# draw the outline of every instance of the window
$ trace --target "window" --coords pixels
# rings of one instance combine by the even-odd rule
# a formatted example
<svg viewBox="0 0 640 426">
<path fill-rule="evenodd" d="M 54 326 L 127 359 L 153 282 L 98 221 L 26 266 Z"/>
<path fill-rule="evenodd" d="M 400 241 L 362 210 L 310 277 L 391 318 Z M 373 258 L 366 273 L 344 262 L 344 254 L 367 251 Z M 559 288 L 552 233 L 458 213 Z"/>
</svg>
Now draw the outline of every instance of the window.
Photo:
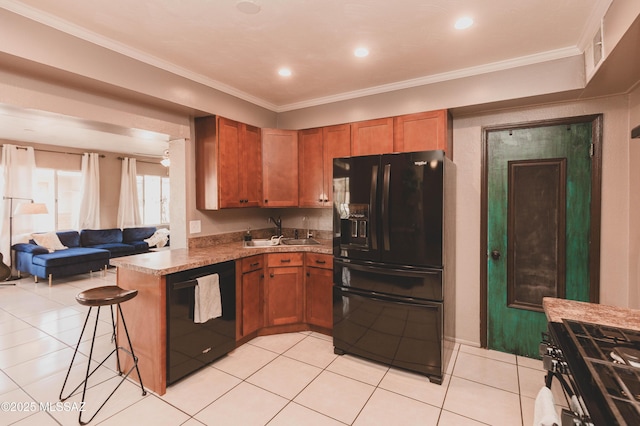
<svg viewBox="0 0 640 426">
<path fill-rule="evenodd" d="M 169 223 L 169 196 L 170 192 L 169 185 L 169 178 L 165 177 L 150 175 L 138 175 L 137 180 L 139 207 L 142 219 L 144 225 L 156 225 Z"/>
<path fill-rule="evenodd" d="M 81 172 L 38 168 L 36 171 L 36 181 L 34 199 L 37 202 L 42 202 L 46 204 L 49 213 L 45 215 L 36 215 L 33 217 L 34 231 L 39 232 L 48 231 L 52 229 L 59 230 L 63 230 L 74 229 L 77 223 L 81 197 Z"/>
</svg>

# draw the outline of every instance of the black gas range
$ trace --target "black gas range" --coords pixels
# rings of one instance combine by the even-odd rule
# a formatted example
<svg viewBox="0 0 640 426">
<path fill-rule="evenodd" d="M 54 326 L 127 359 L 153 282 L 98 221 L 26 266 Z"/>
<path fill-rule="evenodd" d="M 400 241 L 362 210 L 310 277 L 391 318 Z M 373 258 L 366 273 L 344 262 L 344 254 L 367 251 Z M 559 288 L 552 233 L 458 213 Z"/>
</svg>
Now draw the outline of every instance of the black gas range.
<svg viewBox="0 0 640 426">
<path fill-rule="evenodd" d="M 640 331 L 564 319 L 562 323 L 549 322 L 549 339 L 540 346 L 544 366 L 547 371 L 546 384 L 550 388 L 553 377 L 557 379 L 564 389 L 569 409 L 562 410 L 562 425 L 583 426 L 640 425 Z"/>
</svg>

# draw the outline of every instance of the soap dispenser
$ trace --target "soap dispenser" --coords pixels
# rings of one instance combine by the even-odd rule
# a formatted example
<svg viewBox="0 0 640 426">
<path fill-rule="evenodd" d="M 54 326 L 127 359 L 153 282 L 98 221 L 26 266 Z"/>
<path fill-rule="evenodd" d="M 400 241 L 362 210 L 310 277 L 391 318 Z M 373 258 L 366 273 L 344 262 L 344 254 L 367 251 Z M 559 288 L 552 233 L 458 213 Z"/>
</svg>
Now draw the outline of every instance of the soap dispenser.
<svg viewBox="0 0 640 426">
<path fill-rule="evenodd" d="M 248 227 L 246 232 L 244 236 L 244 241 L 251 241 L 252 239 L 252 237 L 250 227 Z"/>
</svg>

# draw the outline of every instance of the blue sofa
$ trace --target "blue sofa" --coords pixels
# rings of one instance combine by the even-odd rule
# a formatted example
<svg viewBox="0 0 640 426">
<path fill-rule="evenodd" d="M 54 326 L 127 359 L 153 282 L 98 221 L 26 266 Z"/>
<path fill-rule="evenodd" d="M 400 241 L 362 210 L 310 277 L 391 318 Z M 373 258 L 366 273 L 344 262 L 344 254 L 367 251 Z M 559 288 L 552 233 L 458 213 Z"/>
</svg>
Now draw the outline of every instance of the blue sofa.
<svg viewBox="0 0 640 426">
<path fill-rule="evenodd" d="M 33 275 L 36 281 L 40 278 L 48 278 L 50 286 L 54 277 L 61 277 L 106 269 L 109 264 L 109 258 L 141 253 L 149 251 L 149 245 L 142 240 L 150 237 L 156 231 L 156 227 L 139 227 L 135 228 L 97 230 L 67 231 L 56 232 L 60 241 L 67 249 L 50 252 L 47 248 L 37 245 L 33 240 L 28 243 L 15 244 L 12 248 L 15 252 L 15 264 L 18 271 Z"/>
</svg>

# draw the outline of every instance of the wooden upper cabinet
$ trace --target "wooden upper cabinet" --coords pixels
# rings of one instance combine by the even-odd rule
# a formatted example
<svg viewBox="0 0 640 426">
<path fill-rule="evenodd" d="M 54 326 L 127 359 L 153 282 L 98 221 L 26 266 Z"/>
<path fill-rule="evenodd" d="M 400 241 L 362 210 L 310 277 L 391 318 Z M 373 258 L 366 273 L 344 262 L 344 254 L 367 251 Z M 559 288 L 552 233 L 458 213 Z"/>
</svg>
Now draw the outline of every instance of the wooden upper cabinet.
<svg viewBox="0 0 640 426">
<path fill-rule="evenodd" d="M 195 118 L 196 154 L 196 209 L 207 210 L 218 209 L 218 186 L 217 163 L 217 144 L 216 121 L 215 117 L 209 117 Z"/>
<path fill-rule="evenodd" d="M 218 116 L 218 137 L 219 141 L 218 164 L 219 188 L 219 208 L 250 207 L 256 207 L 260 205 L 262 186 L 261 178 L 262 174 L 260 132 L 259 128 Z"/>
<path fill-rule="evenodd" d="M 324 181 L 323 185 L 324 199 L 324 206 L 329 208 L 332 204 L 333 190 L 333 158 L 347 157 L 351 155 L 351 125 L 347 124 L 341 125 L 329 126 L 323 128 L 323 161 L 324 165 L 323 170 Z"/>
<path fill-rule="evenodd" d="M 399 116 L 394 118 L 394 140 L 393 144 L 395 152 L 408 152 L 430 150 L 444 150 L 447 156 L 451 159 L 453 154 L 452 135 L 452 120 L 447 110 L 440 110 Z"/>
<path fill-rule="evenodd" d="M 238 167 L 241 177 L 241 186 L 242 190 L 244 207 L 256 207 L 261 205 L 263 184 L 262 179 L 262 152 L 261 129 L 257 127 L 247 125 L 243 125 L 241 136 L 242 146 L 241 161 Z"/>
<path fill-rule="evenodd" d="M 241 131 L 241 123 L 223 118 L 219 116 L 218 121 L 219 151 L 218 156 L 219 182 L 219 199 L 221 208 L 230 207 L 239 207 L 241 204 L 241 177 L 238 168 L 241 156 L 241 143 L 240 139 Z"/>
<path fill-rule="evenodd" d="M 351 155 L 354 156 L 389 153 L 393 151 L 393 117 L 388 118 L 378 119 L 352 123 L 351 126 Z"/>
<path fill-rule="evenodd" d="M 330 207 L 332 200 L 332 186 L 333 158 L 350 156 L 350 124 L 339 125 L 299 131 L 298 139 L 299 153 L 299 207 Z"/>
<path fill-rule="evenodd" d="M 262 129 L 262 161 L 263 183 L 263 207 L 298 207 L 298 134 L 297 130 Z"/>
<path fill-rule="evenodd" d="M 208 116 L 195 119 L 196 149 L 196 205 L 198 209 L 211 210 L 222 208 L 245 207 L 258 207 L 262 198 L 262 171 L 260 129 L 255 127 L 221 117 Z"/>
<path fill-rule="evenodd" d="M 299 175 L 299 207 L 322 207 L 324 204 L 324 192 L 323 133 L 321 128 L 317 128 L 299 131 L 298 135 Z"/>
</svg>

